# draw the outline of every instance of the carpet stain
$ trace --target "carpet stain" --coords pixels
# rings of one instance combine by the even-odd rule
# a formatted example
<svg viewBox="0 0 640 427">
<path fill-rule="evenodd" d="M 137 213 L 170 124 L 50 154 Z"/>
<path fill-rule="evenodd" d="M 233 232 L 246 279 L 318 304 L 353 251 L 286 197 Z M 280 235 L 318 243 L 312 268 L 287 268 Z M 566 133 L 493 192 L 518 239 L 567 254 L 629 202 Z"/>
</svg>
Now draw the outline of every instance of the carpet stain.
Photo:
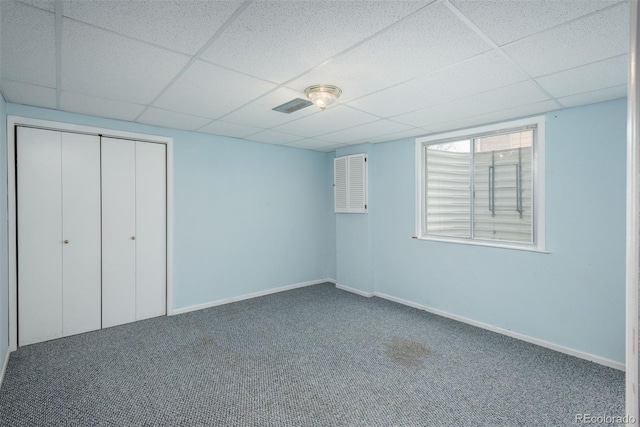
<svg viewBox="0 0 640 427">
<path fill-rule="evenodd" d="M 206 336 L 199 339 L 191 349 L 192 353 L 197 357 L 202 357 L 207 356 L 214 350 L 215 346 L 215 341 L 212 337 Z"/>
<path fill-rule="evenodd" d="M 395 339 L 390 344 L 386 344 L 386 354 L 399 364 L 410 367 L 417 366 L 421 366 L 425 357 L 431 355 L 431 350 L 419 343 L 404 339 Z"/>
</svg>

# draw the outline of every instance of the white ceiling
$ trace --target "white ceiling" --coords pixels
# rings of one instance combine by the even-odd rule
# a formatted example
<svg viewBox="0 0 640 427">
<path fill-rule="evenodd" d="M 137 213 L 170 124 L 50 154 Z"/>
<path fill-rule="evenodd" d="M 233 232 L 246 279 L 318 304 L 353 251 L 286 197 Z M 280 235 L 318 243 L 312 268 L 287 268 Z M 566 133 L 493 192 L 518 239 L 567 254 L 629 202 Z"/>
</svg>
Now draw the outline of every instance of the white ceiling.
<svg viewBox="0 0 640 427">
<path fill-rule="evenodd" d="M 363 142 L 379 142 L 444 131 L 622 97 L 627 91 L 629 5 L 627 0 L 449 0 L 383 1 L 361 0 L 315 1 L 107 0 L 0 0 L 0 89 L 8 102 L 30 105 L 322 151 Z M 313 106 L 288 115 L 271 109 L 296 97 L 304 98 L 305 87 L 320 83 L 339 85 L 344 92 L 338 103 L 323 112 Z"/>
</svg>

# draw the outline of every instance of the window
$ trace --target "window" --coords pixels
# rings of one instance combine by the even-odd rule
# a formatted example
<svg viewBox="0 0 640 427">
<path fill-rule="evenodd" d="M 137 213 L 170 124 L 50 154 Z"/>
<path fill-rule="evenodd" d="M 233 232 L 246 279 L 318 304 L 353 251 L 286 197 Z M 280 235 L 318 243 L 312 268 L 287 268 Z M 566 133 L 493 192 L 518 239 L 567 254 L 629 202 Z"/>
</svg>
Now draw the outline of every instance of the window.
<svg viewBox="0 0 640 427">
<path fill-rule="evenodd" d="M 336 213 L 367 213 L 367 158 L 365 154 L 356 154 L 347 156 L 338 157 L 334 159 L 334 203 Z"/>
<path fill-rule="evenodd" d="M 417 225 L 419 238 L 455 241 L 544 251 L 543 218 L 543 174 L 542 159 L 544 136 L 544 118 L 535 118 L 418 139 L 416 143 L 418 163 L 418 206 Z"/>
</svg>

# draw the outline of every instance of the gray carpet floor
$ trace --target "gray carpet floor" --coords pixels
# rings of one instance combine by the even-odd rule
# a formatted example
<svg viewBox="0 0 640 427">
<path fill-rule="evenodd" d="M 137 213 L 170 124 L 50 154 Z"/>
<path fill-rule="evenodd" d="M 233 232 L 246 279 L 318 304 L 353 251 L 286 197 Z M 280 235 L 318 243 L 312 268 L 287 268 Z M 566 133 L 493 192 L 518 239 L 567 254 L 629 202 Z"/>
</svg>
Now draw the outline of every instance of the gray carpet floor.
<svg viewBox="0 0 640 427">
<path fill-rule="evenodd" d="M 12 353 L 0 395 L 0 426 L 205 426 L 567 426 L 574 425 L 575 414 L 624 415 L 624 376 L 622 372 L 378 298 L 368 299 L 339 290 L 330 284 L 321 284 L 176 316 L 158 318 L 24 347 Z"/>
</svg>

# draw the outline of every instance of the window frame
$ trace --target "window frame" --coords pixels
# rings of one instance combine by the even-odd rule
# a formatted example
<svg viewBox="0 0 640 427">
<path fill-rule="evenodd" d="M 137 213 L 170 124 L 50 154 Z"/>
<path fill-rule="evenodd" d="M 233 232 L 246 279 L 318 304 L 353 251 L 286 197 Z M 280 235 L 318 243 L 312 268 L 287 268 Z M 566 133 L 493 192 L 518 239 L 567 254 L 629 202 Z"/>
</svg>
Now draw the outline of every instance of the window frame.
<svg viewBox="0 0 640 427">
<path fill-rule="evenodd" d="M 528 118 L 437 134 L 415 139 L 415 180 L 415 229 L 416 233 L 414 238 L 421 240 L 463 244 L 540 252 L 546 252 L 545 229 L 545 116 L 538 116 Z M 425 154 L 427 146 L 431 145 L 459 140 L 469 139 L 520 130 L 526 127 L 535 127 L 532 149 L 532 157 L 533 180 L 532 184 L 533 198 L 532 226 L 533 238 L 533 243 L 524 243 L 476 238 L 472 237 L 466 238 L 431 235 L 427 234 L 424 229 L 426 210 L 424 197 L 426 162 Z"/>
</svg>

